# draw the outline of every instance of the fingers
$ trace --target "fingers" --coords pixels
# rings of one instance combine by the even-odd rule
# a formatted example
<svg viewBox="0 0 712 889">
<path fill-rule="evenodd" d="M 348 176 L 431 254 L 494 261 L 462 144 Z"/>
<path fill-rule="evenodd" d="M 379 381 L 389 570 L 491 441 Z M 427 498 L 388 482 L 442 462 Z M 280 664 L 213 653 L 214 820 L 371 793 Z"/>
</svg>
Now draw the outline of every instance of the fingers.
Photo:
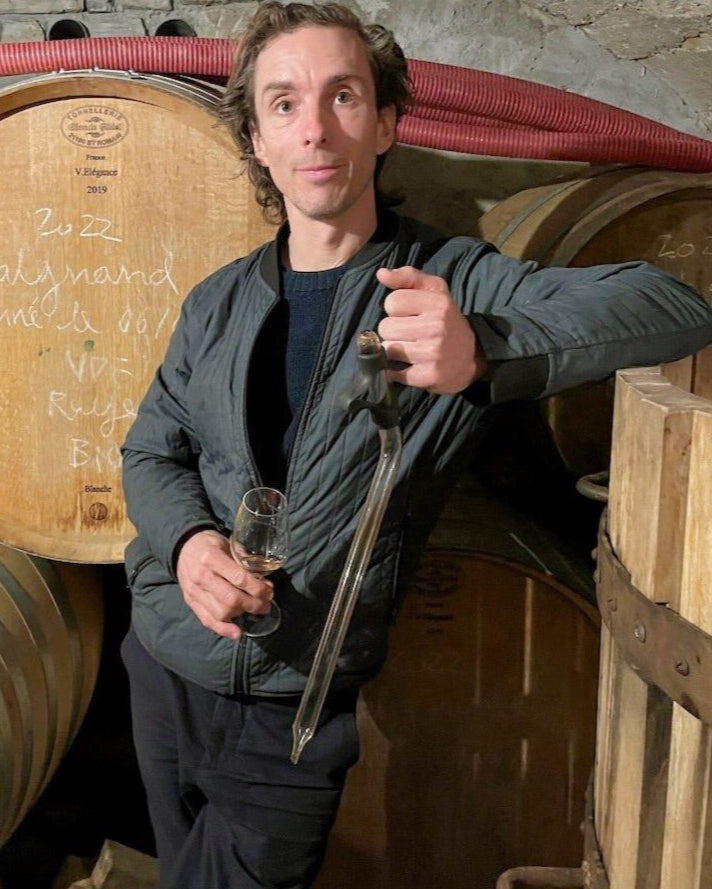
<svg viewBox="0 0 712 889">
<path fill-rule="evenodd" d="M 262 603 L 267 603 L 272 599 L 273 587 L 271 582 L 249 573 L 232 558 L 227 542 L 220 536 L 221 542 L 219 546 L 209 545 L 199 551 L 194 551 L 188 560 L 182 552 L 178 565 L 178 577 L 180 585 L 194 594 L 202 593 L 228 606 L 235 598 L 242 599 L 246 596 L 257 600 Z M 251 610 L 259 606 L 248 602 L 249 607 L 243 610 Z"/>
<path fill-rule="evenodd" d="M 237 613 L 244 611 L 259 613 L 266 612 L 273 597 L 273 585 L 269 582 L 252 577 L 242 572 L 247 579 L 242 586 L 219 574 L 208 574 L 201 576 L 200 581 L 189 583 L 189 591 L 192 596 L 200 596 L 207 604 L 211 604 L 216 616 L 223 614 L 227 617 L 234 616 L 235 607 L 239 609 Z M 251 592 L 247 589 L 248 579 Z"/>
<path fill-rule="evenodd" d="M 257 614 L 267 613 L 273 596 L 273 584 L 269 581 L 250 574 L 231 557 L 227 540 L 215 531 L 205 531 L 197 534 L 188 540 L 180 552 L 177 565 L 177 576 L 186 602 L 204 626 L 223 636 L 237 640 L 241 634 L 239 628 L 230 622 L 232 618 L 246 612 Z"/>
<path fill-rule="evenodd" d="M 411 266 L 404 266 L 395 269 L 381 268 L 376 273 L 376 277 L 383 285 L 392 290 L 404 289 L 409 290 L 419 290 L 437 293 L 449 293 L 448 285 L 441 277 L 428 274 Z"/>
<path fill-rule="evenodd" d="M 393 370 L 388 372 L 388 377 L 390 382 L 399 383 L 405 386 L 411 386 L 424 389 L 434 394 L 448 394 L 446 390 L 441 387 L 437 370 L 437 366 L 433 363 L 415 364 L 402 370 L 397 371 Z"/>
<path fill-rule="evenodd" d="M 214 578 L 211 587 L 207 589 L 195 586 L 183 587 L 185 601 L 194 612 L 202 624 L 220 635 L 235 639 L 240 637 L 239 629 L 231 622 L 233 618 L 245 613 L 264 614 L 268 612 L 273 593 L 271 585 L 264 583 L 269 595 L 265 597 L 256 597 L 230 585 L 221 583 L 219 578 Z"/>
<path fill-rule="evenodd" d="M 221 562 L 219 566 L 221 577 L 225 579 L 229 585 L 259 599 L 271 599 L 271 593 L 273 586 L 272 582 L 251 573 L 244 568 L 229 555 L 225 563 Z"/>
<path fill-rule="evenodd" d="M 200 601 L 196 601 L 188 603 L 202 625 L 219 635 L 236 641 L 240 639 L 242 635 L 242 631 L 236 624 L 231 621 L 222 621 L 217 619 L 204 607 Z"/>
<path fill-rule="evenodd" d="M 428 339 L 436 339 L 444 336 L 446 329 L 446 320 L 443 314 L 435 312 L 415 315 L 408 317 L 387 317 L 382 319 L 378 327 L 379 336 L 386 344 L 395 341 L 413 341 Z"/>
<path fill-rule="evenodd" d="M 486 359 L 479 355 L 477 342 L 472 328 L 451 295 L 447 282 L 441 278 L 407 266 L 396 269 L 379 269 L 376 274 L 379 282 L 393 290 L 384 301 L 385 316 L 378 325 L 378 332 L 390 361 L 403 363 L 411 366 L 389 371 L 389 381 L 425 389 L 436 394 L 453 394 L 463 390 L 486 369 Z"/>
<path fill-rule="evenodd" d="M 446 306 L 445 300 L 450 300 L 449 294 L 441 292 L 434 292 L 422 290 L 399 289 L 391 292 L 384 301 L 384 309 L 390 317 L 402 317 L 417 316 L 425 312 L 434 311 L 438 309 L 444 310 Z"/>
<path fill-rule="evenodd" d="M 396 269 L 380 268 L 376 273 L 378 280 L 392 291 L 383 303 L 386 314 L 392 317 L 400 317 L 417 316 L 425 312 L 438 311 L 446 311 L 451 298 L 448 285 L 442 278 L 427 274 L 413 267 L 407 266 Z"/>
<path fill-rule="evenodd" d="M 432 340 L 421 340 L 409 341 L 401 339 L 394 341 L 384 341 L 383 345 L 389 362 L 403 362 L 407 364 L 434 362 L 438 357 L 436 348 Z"/>
</svg>

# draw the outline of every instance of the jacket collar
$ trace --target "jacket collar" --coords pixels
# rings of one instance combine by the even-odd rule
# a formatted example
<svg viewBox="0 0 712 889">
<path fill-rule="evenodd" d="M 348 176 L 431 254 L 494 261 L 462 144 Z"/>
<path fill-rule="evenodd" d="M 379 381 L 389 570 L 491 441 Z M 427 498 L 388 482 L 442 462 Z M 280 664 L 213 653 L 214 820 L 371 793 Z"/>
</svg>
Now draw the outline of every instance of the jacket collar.
<svg viewBox="0 0 712 889">
<path fill-rule="evenodd" d="M 390 211 L 383 211 L 379 214 L 378 227 L 370 239 L 346 265 L 346 270 L 367 265 L 376 257 L 382 254 L 386 246 L 397 240 L 401 227 L 401 220 L 398 215 Z M 260 262 L 260 271 L 263 278 L 270 288 L 276 293 L 280 292 L 280 257 L 282 249 L 289 235 L 289 224 L 285 221 L 280 227 L 274 239 L 266 246 Z"/>
</svg>

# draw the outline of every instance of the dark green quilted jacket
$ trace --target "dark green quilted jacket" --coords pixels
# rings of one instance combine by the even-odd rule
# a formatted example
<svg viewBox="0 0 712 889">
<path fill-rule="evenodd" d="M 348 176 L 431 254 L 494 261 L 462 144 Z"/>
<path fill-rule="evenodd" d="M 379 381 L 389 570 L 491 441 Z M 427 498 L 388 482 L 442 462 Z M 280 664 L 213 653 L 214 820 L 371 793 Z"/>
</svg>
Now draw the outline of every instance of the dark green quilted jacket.
<svg viewBox="0 0 712 889">
<path fill-rule="evenodd" d="M 234 642 L 205 629 L 185 603 L 173 570 L 176 544 L 190 528 L 204 524 L 227 532 L 242 492 L 260 483 L 247 432 L 245 383 L 255 336 L 278 298 L 278 244 L 273 242 L 213 273 L 188 296 L 165 358 L 143 402 L 123 448 L 125 496 L 139 536 L 127 547 L 126 566 L 133 597 L 133 623 L 140 640 L 159 662 L 188 679 L 219 692 L 280 695 L 301 693 L 379 455 L 378 433 L 367 412 L 348 415 L 343 400 L 355 377 L 355 334 L 378 325 L 386 292 L 374 276 L 378 267 L 411 265 L 445 278 L 490 362 L 489 377 L 459 396 L 438 396 L 410 387 L 399 391 L 403 445 L 401 468 L 336 671 L 335 687 L 355 686 L 374 676 L 386 657 L 388 625 L 440 509 L 470 451 L 487 405 L 512 399 L 545 396 L 583 382 L 605 378 L 619 367 L 673 360 L 698 350 L 712 340 L 712 313 L 693 290 L 652 266 L 638 263 L 580 269 L 551 269 L 502 257 L 490 244 L 466 237 L 449 238 L 412 220 L 394 218 L 392 241 L 368 244 L 352 261 L 338 286 L 291 454 L 286 489 L 292 521 L 292 547 L 285 569 L 274 576 L 275 594 L 283 610 L 282 627 L 270 637 Z"/>
</svg>

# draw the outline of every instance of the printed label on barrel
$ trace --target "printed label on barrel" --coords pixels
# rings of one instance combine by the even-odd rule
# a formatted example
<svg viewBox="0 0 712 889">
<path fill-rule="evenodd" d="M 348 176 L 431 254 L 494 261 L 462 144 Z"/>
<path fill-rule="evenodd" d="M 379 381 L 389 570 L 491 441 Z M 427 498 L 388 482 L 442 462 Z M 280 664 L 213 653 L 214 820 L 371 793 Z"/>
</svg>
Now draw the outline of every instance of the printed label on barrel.
<svg viewBox="0 0 712 889">
<path fill-rule="evenodd" d="M 412 588 L 414 592 L 426 598 L 443 598 L 455 592 L 462 581 L 460 566 L 448 560 L 431 558 L 420 567 L 414 579 Z"/>
<path fill-rule="evenodd" d="M 429 558 L 417 572 L 412 585 L 412 591 L 421 597 L 414 605 L 414 620 L 425 622 L 427 635 L 443 635 L 443 625 L 454 620 L 455 612 L 448 599 L 459 590 L 463 581 L 462 571 L 458 564 L 445 559 Z"/>
<path fill-rule="evenodd" d="M 106 504 L 99 502 L 95 502 L 88 508 L 89 516 L 95 521 L 104 521 L 108 516 L 109 512 Z"/>
<path fill-rule="evenodd" d="M 117 144 L 127 135 L 129 126 L 127 118 L 120 112 L 108 106 L 94 105 L 79 108 L 68 113 L 62 120 L 61 127 L 62 134 L 72 143 L 86 148 L 105 148 Z"/>
</svg>

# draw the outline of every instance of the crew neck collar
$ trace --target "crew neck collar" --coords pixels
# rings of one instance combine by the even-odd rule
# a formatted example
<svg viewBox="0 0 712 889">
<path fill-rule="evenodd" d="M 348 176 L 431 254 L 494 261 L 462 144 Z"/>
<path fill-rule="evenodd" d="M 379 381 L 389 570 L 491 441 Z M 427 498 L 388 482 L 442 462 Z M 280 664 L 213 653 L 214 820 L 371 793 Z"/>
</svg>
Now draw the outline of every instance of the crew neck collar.
<svg viewBox="0 0 712 889">
<path fill-rule="evenodd" d="M 336 267 L 344 273 L 355 267 L 366 265 L 383 252 L 387 245 L 395 239 L 400 228 L 400 217 L 391 211 L 386 210 L 379 213 L 377 228 L 369 239 L 353 257 L 341 266 Z M 273 240 L 267 247 L 261 261 L 261 272 L 266 282 L 278 293 L 279 285 L 281 264 L 279 260 L 283 246 L 289 236 L 290 230 L 288 222 L 284 222 Z"/>
</svg>

